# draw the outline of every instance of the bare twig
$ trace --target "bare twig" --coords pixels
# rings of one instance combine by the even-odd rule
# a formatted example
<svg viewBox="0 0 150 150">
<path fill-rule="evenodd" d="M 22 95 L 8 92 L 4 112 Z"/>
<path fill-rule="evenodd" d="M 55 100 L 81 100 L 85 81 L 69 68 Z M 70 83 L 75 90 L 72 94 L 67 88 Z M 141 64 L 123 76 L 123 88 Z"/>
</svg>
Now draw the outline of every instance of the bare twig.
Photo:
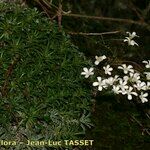
<svg viewBox="0 0 150 150">
<path fill-rule="evenodd" d="M 114 18 L 108 17 L 95 16 L 91 16 L 78 14 L 72 14 L 66 13 L 68 14 L 64 13 L 63 12 L 63 16 L 72 17 L 79 18 L 83 18 L 95 20 L 99 20 L 108 21 L 117 22 L 130 24 L 134 24 L 139 25 L 145 27 L 149 30 L 150 30 L 150 26 L 146 23 L 144 22 L 136 21 L 129 19 Z"/>
<path fill-rule="evenodd" d="M 143 128 L 145 127 L 133 116 L 131 116 L 134 121 L 141 127 L 143 132 L 142 133 L 143 135 L 145 131 L 149 136 L 150 134 L 150 133 L 147 128 Z"/>
<path fill-rule="evenodd" d="M 41 7 L 48 17 L 51 19 L 51 17 L 49 13 L 47 8 L 38 0 L 39 1 L 36 1 Z M 44 2 L 46 4 L 45 1 L 41 1 Z M 46 5 L 46 6 L 47 6 L 48 5 Z"/>
<path fill-rule="evenodd" d="M 143 22 L 144 22 L 144 18 L 141 14 L 140 8 L 139 10 L 131 1 L 129 1 L 129 5 L 128 6 L 131 10 L 135 12 L 139 19 Z"/>
<path fill-rule="evenodd" d="M 40 4 L 40 5 L 47 15 L 49 17 L 52 19 L 53 17 L 53 19 L 57 16 L 60 21 L 60 18 L 61 18 L 62 21 L 62 16 L 65 16 L 79 18 L 83 18 L 97 20 L 109 21 L 116 22 L 124 23 L 129 24 L 134 24 L 145 27 L 146 29 L 150 31 L 150 25 L 142 20 L 141 16 L 139 16 L 140 14 L 138 13 L 137 15 L 140 17 L 140 21 L 136 21 L 131 19 L 126 19 L 116 18 L 106 17 L 96 16 L 92 16 L 77 14 L 71 14 L 69 10 L 68 12 L 63 11 L 62 7 L 60 4 L 58 7 L 51 3 L 50 3 L 46 0 L 40 0 L 42 1 L 40 2 L 39 0 L 35 1 Z M 55 8 L 57 10 L 57 14 L 55 15 L 51 18 L 49 14 L 49 10 L 51 7 Z M 45 3 L 43 4 L 47 6 L 45 7 L 44 7 L 41 2 L 44 2 L 42 3 Z M 138 11 L 134 9 L 134 12 L 135 10 L 137 14 L 137 12 Z M 60 8 L 61 10 L 61 16 L 60 13 Z M 59 20 L 59 24 L 60 22 Z"/>
<path fill-rule="evenodd" d="M 9 78 L 12 74 L 14 67 L 19 59 L 19 58 L 18 54 L 17 57 L 16 55 L 13 61 L 8 68 L 5 73 L 5 80 L 3 86 L 1 88 L 1 93 L 4 98 L 7 94 L 8 86 L 9 82 Z"/>
<path fill-rule="evenodd" d="M 58 22 L 59 30 L 61 31 L 62 26 L 61 28 L 62 18 L 62 5 L 60 0 L 59 5 L 57 12 Z"/>
<path fill-rule="evenodd" d="M 120 64 L 125 63 L 130 63 L 138 67 L 140 70 L 143 69 L 138 63 L 132 61 L 126 60 L 119 60 L 121 61 L 116 62 Z"/>
<path fill-rule="evenodd" d="M 120 33 L 122 31 L 112 31 L 110 32 L 95 33 L 90 33 L 76 32 L 68 32 L 68 34 L 73 35 L 78 35 L 91 36 L 96 36 L 107 35 Z"/>
<path fill-rule="evenodd" d="M 150 13 L 150 1 L 148 5 L 146 8 L 145 7 L 144 14 L 145 16 L 148 15 L 149 11 Z"/>
</svg>

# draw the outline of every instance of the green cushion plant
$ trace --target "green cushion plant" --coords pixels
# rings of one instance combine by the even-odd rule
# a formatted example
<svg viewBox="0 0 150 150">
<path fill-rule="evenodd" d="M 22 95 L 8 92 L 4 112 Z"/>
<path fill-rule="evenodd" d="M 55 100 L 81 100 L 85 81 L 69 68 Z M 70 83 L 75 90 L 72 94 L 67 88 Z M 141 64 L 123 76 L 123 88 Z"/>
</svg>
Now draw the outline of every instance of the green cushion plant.
<svg viewBox="0 0 150 150">
<path fill-rule="evenodd" d="M 91 127 L 90 117 L 90 90 L 83 79 L 80 75 L 82 67 L 91 62 L 85 60 L 83 54 L 78 52 L 76 47 L 72 45 L 68 36 L 63 31 L 59 32 L 56 22 L 50 22 L 43 14 L 38 12 L 37 10 L 18 6 L 14 4 L 0 3 L 0 139 L 13 140 L 26 142 L 27 139 L 34 140 L 48 140 L 78 139 L 82 136 L 78 136 L 84 133 L 86 126 Z M 23 149 L 23 145 L 17 145 L 15 149 Z"/>
</svg>

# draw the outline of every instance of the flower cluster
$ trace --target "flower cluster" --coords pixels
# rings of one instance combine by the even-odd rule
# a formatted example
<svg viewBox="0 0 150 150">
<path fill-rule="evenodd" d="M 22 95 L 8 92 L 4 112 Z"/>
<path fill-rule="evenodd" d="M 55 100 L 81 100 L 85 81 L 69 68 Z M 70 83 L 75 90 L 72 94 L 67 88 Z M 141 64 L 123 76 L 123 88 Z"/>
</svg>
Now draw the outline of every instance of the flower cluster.
<svg viewBox="0 0 150 150">
<path fill-rule="evenodd" d="M 148 69 L 150 69 L 150 60 L 146 61 L 143 61 L 143 64 L 145 64 L 144 70 L 147 70 L 143 72 L 142 73 L 134 69 L 134 68 L 132 65 L 123 63 L 114 68 L 111 66 L 114 66 L 106 63 L 108 65 L 103 66 L 103 75 L 97 76 L 97 81 L 94 81 L 93 84 L 94 87 L 97 87 L 98 91 L 102 91 L 102 90 L 106 91 L 110 90 L 115 94 L 122 94 L 122 95 L 127 97 L 129 101 L 133 99 L 133 97 L 140 99 L 142 103 L 148 102 L 148 93 L 150 89 L 150 73 Z M 86 69 L 88 68 L 83 68 L 84 73 L 83 71 L 81 74 L 81 75 L 85 75 L 85 78 L 87 78 L 92 75 L 94 75 L 94 68 Z M 96 59 L 94 63 L 96 66 L 101 65 L 101 62 L 108 58 L 104 55 L 102 56 L 95 56 L 95 60 Z M 130 32 L 129 35 L 130 39 L 131 39 L 136 36 L 136 33 L 134 32 L 131 34 Z M 116 73 L 116 69 L 117 70 L 117 74 L 113 75 L 114 73 L 114 69 Z"/>
<path fill-rule="evenodd" d="M 136 32 L 132 32 L 132 34 L 129 32 L 125 32 L 130 35 L 128 36 L 130 37 L 125 37 L 124 42 L 125 42 L 129 43 L 127 44 L 132 46 L 137 45 L 138 47 L 138 44 L 132 39 L 135 37 L 140 37 L 136 35 Z"/>
</svg>

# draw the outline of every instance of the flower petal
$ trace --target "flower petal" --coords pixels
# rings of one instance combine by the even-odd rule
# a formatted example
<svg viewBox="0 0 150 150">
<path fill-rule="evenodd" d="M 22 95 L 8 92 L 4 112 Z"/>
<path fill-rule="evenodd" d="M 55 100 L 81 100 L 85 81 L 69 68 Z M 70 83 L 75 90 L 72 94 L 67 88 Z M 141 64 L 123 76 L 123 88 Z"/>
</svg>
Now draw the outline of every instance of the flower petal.
<svg viewBox="0 0 150 150">
<path fill-rule="evenodd" d="M 102 86 L 99 86 L 98 89 L 100 91 L 102 91 Z"/>
<path fill-rule="evenodd" d="M 130 100 L 132 99 L 132 95 L 129 94 L 128 97 L 129 101 Z"/>
<path fill-rule="evenodd" d="M 100 62 L 96 60 L 95 63 L 95 65 L 98 65 L 99 63 Z"/>
<path fill-rule="evenodd" d="M 86 72 L 81 72 L 81 75 L 86 75 Z"/>
<path fill-rule="evenodd" d="M 85 78 L 88 78 L 90 76 L 87 74 L 86 73 Z"/>
<path fill-rule="evenodd" d="M 98 81 L 101 82 L 102 78 L 101 77 L 97 77 Z"/>
<path fill-rule="evenodd" d="M 94 81 L 93 86 L 98 86 L 99 84 L 99 82 L 95 82 Z"/>
<path fill-rule="evenodd" d="M 88 72 L 88 69 L 85 67 L 82 69 L 86 72 Z"/>
<path fill-rule="evenodd" d="M 95 69 L 91 67 L 89 70 L 89 72 L 91 72 Z"/>
</svg>

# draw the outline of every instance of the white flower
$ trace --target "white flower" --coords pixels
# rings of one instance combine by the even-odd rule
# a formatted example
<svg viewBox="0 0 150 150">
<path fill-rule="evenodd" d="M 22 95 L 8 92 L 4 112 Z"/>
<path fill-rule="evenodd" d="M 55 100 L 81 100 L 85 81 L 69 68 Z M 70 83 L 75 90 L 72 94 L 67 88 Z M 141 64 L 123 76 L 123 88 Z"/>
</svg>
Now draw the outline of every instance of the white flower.
<svg viewBox="0 0 150 150">
<path fill-rule="evenodd" d="M 115 77 L 110 77 L 107 79 L 105 79 L 106 84 L 111 85 L 115 84 L 113 83 L 117 81 L 118 81 L 118 75 L 113 76 Z"/>
<path fill-rule="evenodd" d="M 99 56 L 95 56 L 96 62 L 95 60 L 95 65 L 97 65 L 105 59 L 106 59 L 106 56 L 104 55 L 102 56 L 97 57 Z"/>
<path fill-rule="evenodd" d="M 103 82 L 103 88 L 107 89 L 109 85 L 107 80 L 109 79 L 105 79 L 101 82 Z"/>
<path fill-rule="evenodd" d="M 129 82 L 127 81 L 131 78 L 128 76 L 124 76 L 123 79 L 124 81 Z"/>
<path fill-rule="evenodd" d="M 105 74 L 111 75 L 111 71 L 114 69 L 109 66 L 111 65 L 106 65 L 108 66 L 102 68 L 105 70 Z"/>
<path fill-rule="evenodd" d="M 120 87 L 118 86 L 113 85 L 112 91 L 116 94 L 117 94 L 121 93 Z"/>
<path fill-rule="evenodd" d="M 148 102 L 148 99 L 146 98 L 148 95 L 148 93 L 145 93 L 141 92 L 141 95 L 138 97 L 141 99 L 142 103 Z"/>
<path fill-rule="evenodd" d="M 127 81 L 133 82 L 137 82 L 135 83 L 140 82 L 140 74 L 138 73 L 134 73 L 130 72 L 129 75 L 130 76 L 125 76 L 123 77 L 124 81 L 126 81 L 129 82 Z"/>
<path fill-rule="evenodd" d="M 122 69 L 124 72 L 124 74 L 128 74 L 126 73 L 130 72 L 134 73 L 134 70 L 132 65 L 128 65 L 128 67 L 126 64 L 122 64 L 122 65 L 118 67 L 118 69 Z"/>
<path fill-rule="evenodd" d="M 150 90 L 150 82 L 147 82 L 146 89 L 146 90 Z"/>
<path fill-rule="evenodd" d="M 113 82 L 113 77 L 109 77 L 111 78 L 105 79 L 106 86 L 108 87 L 109 85 L 113 85 L 114 81 Z"/>
<path fill-rule="evenodd" d="M 130 35 L 128 36 L 130 37 L 125 37 L 124 42 L 128 42 L 128 45 L 134 46 L 135 45 L 139 46 L 138 45 L 134 40 L 131 40 L 135 37 L 139 37 L 136 35 L 136 32 L 132 32 L 132 34 L 129 32 L 125 32 Z"/>
<path fill-rule="evenodd" d="M 146 83 L 144 82 L 138 81 L 140 82 L 136 82 L 138 83 L 133 85 L 136 89 L 140 91 L 141 90 L 146 90 L 147 88 Z"/>
<path fill-rule="evenodd" d="M 132 94 L 133 95 L 137 96 L 138 94 L 137 93 L 132 91 L 133 89 L 131 86 L 125 91 L 125 95 L 126 93 L 129 100 L 133 99 L 132 98 Z"/>
<path fill-rule="evenodd" d="M 140 74 L 138 73 L 129 73 L 131 82 L 139 82 L 140 80 Z"/>
<path fill-rule="evenodd" d="M 146 61 L 141 61 L 146 64 L 145 66 L 146 68 L 150 68 L 150 60 Z"/>
<path fill-rule="evenodd" d="M 126 32 L 128 35 L 129 33 L 129 38 L 132 39 L 135 37 L 140 37 L 136 35 L 136 32 L 132 32 L 132 35 L 130 32 Z"/>
<path fill-rule="evenodd" d="M 114 81 L 114 78 L 112 77 L 108 77 L 110 78 L 106 79 L 106 83 L 109 85 L 113 85 Z"/>
<path fill-rule="evenodd" d="M 88 78 L 89 76 L 94 74 L 93 69 L 94 71 L 94 68 L 90 68 L 89 71 L 87 68 L 83 68 L 84 73 L 83 71 L 81 74 L 81 75 L 85 75 L 85 78 Z"/>
<path fill-rule="evenodd" d="M 101 91 L 102 91 L 102 90 L 105 85 L 105 81 L 104 80 L 103 81 L 101 77 L 97 77 L 98 82 L 94 82 L 93 85 L 94 86 L 98 86 L 98 90 Z"/>
<path fill-rule="evenodd" d="M 114 81 L 118 81 L 120 79 L 118 77 L 120 76 L 116 75 L 114 77 Z"/>
<path fill-rule="evenodd" d="M 150 72 L 145 72 L 143 73 L 147 75 L 146 76 L 147 80 L 150 80 Z"/>
<path fill-rule="evenodd" d="M 138 45 L 134 40 L 132 40 L 128 37 L 127 36 L 124 40 L 124 42 L 128 42 L 128 45 L 134 46 L 135 45 L 139 46 Z"/>
<path fill-rule="evenodd" d="M 119 85 L 118 85 L 121 90 L 121 93 L 124 95 L 126 93 L 126 89 L 128 89 L 127 81 L 125 81 L 121 79 L 119 81 Z"/>
</svg>

